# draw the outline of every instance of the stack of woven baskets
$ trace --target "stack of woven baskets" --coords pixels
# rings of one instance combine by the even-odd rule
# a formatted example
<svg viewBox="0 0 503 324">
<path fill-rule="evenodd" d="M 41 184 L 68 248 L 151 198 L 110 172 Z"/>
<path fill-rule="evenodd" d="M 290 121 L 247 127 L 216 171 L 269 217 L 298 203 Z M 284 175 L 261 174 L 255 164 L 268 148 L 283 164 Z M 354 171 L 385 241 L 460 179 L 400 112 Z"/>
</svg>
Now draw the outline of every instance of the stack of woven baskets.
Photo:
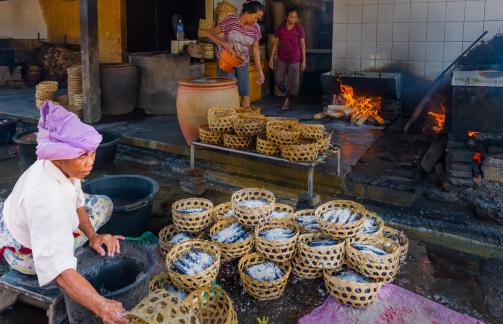
<svg viewBox="0 0 503 324">
<path fill-rule="evenodd" d="M 35 100 L 37 109 L 41 109 L 40 108 L 46 100 L 53 101 L 54 101 L 56 92 L 58 89 L 58 82 L 56 81 L 43 81 L 36 85 Z"/>
<path fill-rule="evenodd" d="M 330 148 L 331 136 L 322 124 L 300 124 L 298 120 L 285 118 L 267 117 L 261 114 L 259 108 L 249 111 L 241 109 L 235 109 L 215 107 L 208 110 L 208 125 L 202 126 L 199 131 L 201 141 L 208 144 L 218 145 L 222 144 L 227 147 L 244 150 L 254 147 L 258 153 L 274 156 L 279 155 L 288 160 L 296 162 L 304 162 L 316 160 L 319 155 Z"/>
<path fill-rule="evenodd" d="M 227 1 L 226 2 L 225 0 L 218 3 L 216 8 L 215 11 L 216 21 L 219 23 L 225 18 L 230 15 L 236 14 L 238 11 L 236 7 Z"/>
<path fill-rule="evenodd" d="M 67 69 L 68 99 L 68 110 L 73 112 L 82 118 L 83 112 L 83 106 L 82 83 L 82 69 L 81 65 L 73 65 Z"/>
<path fill-rule="evenodd" d="M 173 224 L 164 228 L 159 235 L 161 249 L 166 256 L 168 271 L 157 278 L 157 282 L 152 289 L 166 288 L 170 285 L 193 295 L 195 291 L 208 289 L 217 276 L 221 262 L 239 259 L 238 269 L 244 290 L 253 297 L 259 300 L 270 300 L 280 298 L 284 293 L 291 272 L 302 278 L 311 279 L 323 277 L 328 291 L 339 302 L 356 307 L 363 307 L 375 301 L 378 291 L 381 286 L 394 280 L 400 265 L 406 258 L 408 247 L 408 239 L 402 232 L 385 226 L 383 220 L 376 214 L 367 210 L 360 204 L 346 200 L 336 200 L 325 203 L 316 209 L 295 211 L 293 207 L 277 203 L 273 193 L 265 189 L 247 188 L 235 192 L 229 201 L 214 207 L 210 200 L 195 198 L 184 199 L 176 202 L 172 205 Z M 213 265 L 197 275 L 182 275 L 172 270 L 172 264 L 179 256 L 194 247 L 218 257 Z M 283 276 L 271 281 L 262 281 L 249 275 L 246 268 L 269 261 L 281 269 Z M 215 233 L 228 228 L 233 224 L 238 224 L 251 234 L 246 239 L 233 243 L 223 243 L 215 241 Z M 359 216 L 356 221 L 344 224 L 325 221 L 322 215 L 340 209 L 348 209 Z M 282 240 L 270 240 L 263 237 L 260 233 L 277 228 L 288 229 L 294 235 Z M 366 282 L 344 280 L 336 275 L 341 271 L 350 268 L 366 278 Z M 357 243 L 374 246 L 385 251 L 385 256 L 369 254 L 355 247 Z M 191 233 L 191 239 L 175 244 L 168 242 L 180 232 Z M 313 217 L 318 228 L 306 228 L 299 219 L 303 217 Z M 310 246 L 312 241 L 335 240 L 334 244 L 316 247 Z M 220 292 L 228 310 L 232 307 L 232 302 L 224 292 Z M 364 231 L 366 222 L 371 222 L 376 229 L 371 232 Z M 261 202 L 260 206 L 248 203 L 250 202 Z M 182 210 L 194 210 L 190 213 L 183 213 Z"/>
</svg>

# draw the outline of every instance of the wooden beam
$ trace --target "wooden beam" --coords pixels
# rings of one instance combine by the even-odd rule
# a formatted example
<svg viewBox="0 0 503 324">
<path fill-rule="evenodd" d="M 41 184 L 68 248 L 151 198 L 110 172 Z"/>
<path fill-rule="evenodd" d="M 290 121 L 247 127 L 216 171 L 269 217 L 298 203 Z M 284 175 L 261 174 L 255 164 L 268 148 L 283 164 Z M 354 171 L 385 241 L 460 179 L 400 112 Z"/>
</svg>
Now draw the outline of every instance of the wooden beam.
<svg viewBox="0 0 503 324">
<path fill-rule="evenodd" d="M 98 23 L 97 0 L 80 0 L 80 28 L 81 50 L 82 72 L 82 86 L 84 102 L 84 121 L 88 123 L 97 123 L 101 118 L 101 94 L 99 72 L 98 29 Z"/>
</svg>

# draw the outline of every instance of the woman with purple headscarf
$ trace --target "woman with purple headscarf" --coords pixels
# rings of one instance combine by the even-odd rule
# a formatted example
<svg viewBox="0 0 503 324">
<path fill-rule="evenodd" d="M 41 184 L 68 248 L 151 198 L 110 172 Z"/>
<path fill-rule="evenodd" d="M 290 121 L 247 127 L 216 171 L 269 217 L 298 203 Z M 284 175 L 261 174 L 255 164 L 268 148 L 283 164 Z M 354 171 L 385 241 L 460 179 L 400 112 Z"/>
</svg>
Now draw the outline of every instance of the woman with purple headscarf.
<svg viewBox="0 0 503 324">
<path fill-rule="evenodd" d="M 43 286 L 54 281 L 74 300 L 92 311 L 106 323 L 126 323 L 125 311 L 121 303 L 102 297 L 83 276 L 76 271 L 77 261 L 74 255 L 74 249 L 81 246 L 89 239 L 89 246 L 105 257 L 104 246 L 110 256 L 120 252 L 120 241 L 125 237 L 97 234 L 96 230 L 107 222 L 111 215 L 113 206 L 109 197 L 84 195 L 81 188 L 81 180 L 91 173 L 94 162 L 96 150 L 102 139 L 101 135 L 92 127 L 81 122 L 77 116 L 60 106 L 48 101 L 41 108 L 37 139 L 37 160 L 18 180 L 2 209 L 0 203 L 0 257 L 3 255 L 12 268 L 26 274 L 37 275 L 39 284 Z"/>
</svg>

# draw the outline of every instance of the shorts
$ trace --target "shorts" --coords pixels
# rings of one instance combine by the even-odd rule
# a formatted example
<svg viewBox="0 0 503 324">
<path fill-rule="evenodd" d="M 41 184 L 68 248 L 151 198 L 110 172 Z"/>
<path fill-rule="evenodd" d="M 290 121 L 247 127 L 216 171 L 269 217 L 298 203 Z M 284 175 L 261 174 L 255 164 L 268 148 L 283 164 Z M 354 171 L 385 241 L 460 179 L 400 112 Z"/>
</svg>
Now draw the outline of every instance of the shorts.
<svg viewBox="0 0 503 324">
<path fill-rule="evenodd" d="M 250 92 L 250 84 L 249 77 L 248 64 L 246 64 L 241 66 L 233 68 L 230 74 L 222 70 L 217 66 L 217 77 L 224 77 L 237 79 L 238 88 L 239 96 L 243 97 L 244 96 L 249 96 Z"/>
</svg>

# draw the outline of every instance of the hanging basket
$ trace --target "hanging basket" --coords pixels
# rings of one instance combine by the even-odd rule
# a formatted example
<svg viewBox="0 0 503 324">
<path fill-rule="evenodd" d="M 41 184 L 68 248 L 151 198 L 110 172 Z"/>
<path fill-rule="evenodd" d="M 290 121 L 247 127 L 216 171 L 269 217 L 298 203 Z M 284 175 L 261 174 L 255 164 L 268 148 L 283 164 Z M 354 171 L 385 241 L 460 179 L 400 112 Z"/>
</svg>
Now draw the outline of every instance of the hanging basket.
<svg viewBox="0 0 503 324">
<path fill-rule="evenodd" d="M 294 256 L 296 251 L 297 240 L 299 235 L 299 228 L 294 222 L 288 221 L 279 221 L 271 220 L 267 225 L 258 225 L 255 229 L 255 239 L 257 252 L 271 261 L 276 262 L 283 262 L 291 260 Z M 285 240 L 268 240 L 260 236 L 260 233 L 266 230 L 274 229 L 272 228 L 287 228 L 295 232 L 294 236 Z"/>
<path fill-rule="evenodd" d="M 258 300 L 273 300 L 279 298 L 283 295 L 291 270 L 291 266 L 289 262 L 283 263 L 276 264 L 282 269 L 284 276 L 274 281 L 259 281 L 249 276 L 245 271 L 246 267 L 265 262 L 268 260 L 256 253 L 251 253 L 241 258 L 238 265 L 239 272 L 243 287 L 246 292 Z"/>
<path fill-rule="evenodd" d="M 217 145 L 222 143 L 223 138 L 222 133 L 209 130 L 208 125 L 204 125 L 199 128 L 199 135 L 201 142 L 208 144 L 210 144 Z"/>
<path fill-rule="evenodd" d="M 221 252 L 221 257 L 223 261 L 230 261 L 241 257 L 249 253 L 253 250 L 254 244 L 254 238 L 253 233 L 249 233 L 249 237 L 245 240 L 241 242 L 227 244 L 214 241 L 212 242 L 219 247 Z M 225 219 L 219 222 L 212 226 L 209 232 L 210 236 L 212 240 L 215 233 L 235 223 L 239 223 L 233 218 Z"/>
<path fill-rule="evenodd" d="M 323 269 L 319 268 L 309 267 L 311 266 L 306 265 L 298 255 L 295 255 L 291 262 L 291 265 L 293 273 L 302 278 L 307 279 L 314 279 L 319 278 L 323 276 Z"/>
<path fill-rule="evenodd" d="M 262 136 L 258 136 L 256 142 L 256 150 L 258 153 L 272 156 L 276 156 L 280 154 L 281 152 L 279 146 L 269 141 L 263 137 Z"/>
<path fill-rule="evenodd" d="M 267 140 L 275 144 L 280 145 L 292 145 L 297 143 L 299 139 L 300 135 L 300 131 L 298 130 L 298 126 L 288 123 L 268 122 L 266 128 Z"/>
<path fill-rule="evenodd" d="M 338 269 L 325 269 L 323 274 L 326 288 L 331 296 L 339 302 L 352 307 L 364 307 L 374 302 L 377 298 L 378 291 L 382 284 L 377 282 L 365 283 L 354 282 L 340 279 L 333 275 L 345 268 L 340 268 Z"/>
<path fill-rule="evenodd" d="M 246 227 L 254 227 L 259 224 L 265 224 L 269 221 L 271 213 L 275 204 L 275 198 L 273 193 L 265 189 L 251 188 L 246 188 L 234 192 L 231 198 L 231 202 L 237 220 Z M 269 202 L 260 207 L 249 207 L 241 205 L 244 202 L 251 200 L 261 200 L 261 198 Z"/>
<path fill-rule="evenodd" d="M 325 134 L 327 133 L 325 128 L 324 125 L 318 124 L 302 124 L 298 127 L 300 128 L 301 136 L 302 138 L 307 139 L 318 140 L 324 138 Z"/>
<path fill-rule="evenodd" d="M 225 291 L 220 288 L 214 287 L 203 287 L 190 293 L 190 294 L 186 300 L 186 304 L 197 317 L 200 323 L 209 324 L 237 324 L 238 322 L 237 316 L 231 299 Z"/>
<path fill-rule="evenodd" d="M 319 149 L 319 145 L 315 142 L 307 142 L 305 143 L 289 145 L 280 145 L 281 153 L 282 157 L 290 161 L 297 162 L 307 162 L 314 161 L 318 157 Z"/>
<path fill-rule="evenodd" d="M 265 129 L 266 121 L 264 117 L 258 117 L 261 115 L 245 114 L 239 114 L 240 117 L 235 119 L 233 127 L 236 134 L 240 135 L 245 136 L 253 137 L 263 133 Z"/>
<path fill-rule="evenodd" d="M 172 206 L 172 217 L 174 225 L 180 230 L 194 233 L 201 232 L 210 225 L 212 220 L 211 215 L 212 215 L 213 203 L 207 199 L 199 198 L 187 198 L 175 202 Z M 205 210 L 201 212 L 191 213 L 187 214 L 179 212 L 179 210 L 185 210 L 193 208 L 204 208 Z"/>
<path fill-rule="evenodd" d="M 208 110 L 208 121 L 209 129 L 212 131 L 224 133 L 225 132 L 233 132 L 233 127 L 234 121 L 237 117 L 236 112 L 230 108 L 215 107 Z"/>
<path fill-rule="evenodd" d="M 315 216 L 315 210 L 313 209 L 304 209 L 306 210 L 302 210 L 295 212 L 293 216 L 293 220 L 297 223 L 300 229 L 300 234 L 307 233 L 318 233 L 320 232 L 319 228 L 320 228 L 319 224 L 317 222 L 317 229 L 310 228 L 306 227 L 302 223 L 297 220 L 297 217 L 311 216 Z"/>
<path fill-rule="evenodd" d="M 356 243 L 347 241 L 345 249 L 346 253 L 346 259 L 350 267 L 370 278 L 380 282 L 387 283 L 393 281 L 398 271 L 400 263 L 400 251 L 397 243 L 387 238 L 379 237 L 381 238 L 368 238 L 359 242 L 360 243 L 366 243 L 380 248 L 387 252 L 388 254 L 384 256 L 379 256 L 358 250 L 351 245 Z"/>
<path fill-rule="evenodd" d="M 213 218 L 214 222 L 218 222 L 223 220 L 226 219 L 235 219 L 234 216 L 234 211 L 232 205 L 233 204 L 229 201 L 218 205 L 214 207 L 213 212 Z M 228 215 L 230 211 L 232 211 L 230 214 L 232 215 Z"/>
<path fill-rule="evenodd" d="M 295 208 L 289 205 L 285 204 L 280 204 L 276 203 L 272 212 L 271 213 L 271 221 L 275 220 L 288 221 L 292 221 L 293 219 L 293 215 L 295 212 Z M 283 217 L 274 217 L 274 216 L 275 211 L 276 213 L 289 214 Z"/>
<path fill-rule="evenodd" d="M 253 142 L 253 138 L 248 136 L 239 135 L 233 134 L 229 134 L 225 133 L 227 134 L 223 134 L 223 143 L 225 147 L 244 150 L 250 148 Z"/>
<path fill-rule="evenodd" d="M 161 251 L 164 257 L 166 255 L 172 247 L 180 243 L 169 243 L 169 240 L 175 235 L 181 232 L 185 232 L 178 228 L 173 224 L 167 226 L 160 230 L 159 235 L 159 243 Z M 191 238 L 193 239 L 197 239 L 201 238 L 202 234 L 200 233 Z"/>
<path fill-rule="evenodd" d="M 175 296 L 162 289 L 160 289 L 152 292 L 140 301 L 126 316 L 130 324 L 152 324 L 175 323 L 190 323 L 196 324 L 201 323 L 198 318 L 187 304 Z"/>
<path fill-rule="evenodd" d="M 187 291 L 191 291 L 201 287 L 210 286 L 213 281 L 216 280 L 220 266 L 220 250 L 213 244 L 207 241 L 201 240 L 191 240 L 176 245 L 169 251 L 166 257 L 166 264 L 170 279 L 175 287 Z M 199 249 L 209 254 L 214 258 L 214 262 L 211 266 L 196 274 L 180 274 L 172 269 L 172 265 L 179 257 L 193 249 Z"/>
<path fill-rule="evenodd" d="M 377 225 L 378 229 L 376 232 L 369 234 L 363 233 L 364 227 L 363 225 L 359 233 L 355 236 L 349 239 L 350 242 L 359 242 L 364 240 L 368 238 L 378 237 L 382 237 L 383 236 L 384 222 L 380 216 L 376 213 L 371 211 L 366 210 L 365 218 L 371 218 L 375 220 L 375 222 Z M 365 223 L 365 219 L 364 220 L 364 225 Z"/>
<path fill-rule="evenodd" d="M 298 245 L 298 253 L 304 264 L 305 264 L 311 267 L 322 269 L 334 269 L 340 267 L 344 263 L 345 245 L 343 240 L 338 241 L 338 244 L 320 247 L 312 247 L 307 244 L 313 241 L 330 238 L 326 234 L 320 233 L 307 233 L 299 236 Z"/>
<path fill-rule="evenodd" d="M 364 219 L 364 215 L 366 214 L 366 210 L 362 205 L 352 201 L 346 200 L 333 200 L 322 205 L 318 207 L 315 211 L 317 221 L 320 225 L 322 231 L 326 233 L 335 239 L 344 239 L 353 237 L 357 235 L 360 231 L 363 225 Z M 359 219 L 351 223 L 347 224 L 339 224 L 322 220 L 321 217 L 324 213 L 328 211 L 337 208 L 349 208 L 352 212 L 356 212 L 360 215 Z"/>
<path fill-rule="evenodd" d="M 408 254 L 409 241 L 407 237 L 403 231 L 397 230 L 397 229 L 385 226 L 383 229 L 383 234 L 382 232 L 383 237 L 390 239 L 398 243 L 399 243 L 400 257 L 400 262 L 402 263 L 406 260 L 407 252 Z"/>
</svg>

